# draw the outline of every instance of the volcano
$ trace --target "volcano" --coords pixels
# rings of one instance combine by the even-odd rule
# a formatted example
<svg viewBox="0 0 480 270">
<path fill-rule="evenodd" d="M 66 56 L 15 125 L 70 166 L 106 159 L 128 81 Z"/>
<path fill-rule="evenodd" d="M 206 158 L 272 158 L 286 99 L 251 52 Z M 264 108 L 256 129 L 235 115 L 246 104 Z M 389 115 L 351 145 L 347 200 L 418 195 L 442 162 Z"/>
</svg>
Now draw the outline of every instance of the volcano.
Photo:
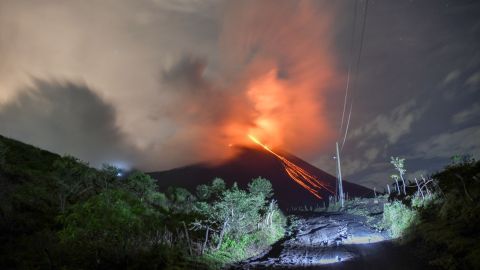
<svg viewBox="0 0 480 270">
<path fill-rule="evenodd" d="M 148 173 L 150 176 L 157 180 L 160 190 L 164 190 L 170 186 L 182 187 L 194 192 L 197 185 L 209 183 L 215 178 L 222 178 L 230 186 L 236 181 L 239 187 L 245 188 L 252 179 L 258 177 L 262 177 L 271 181 L 277 201 L 282 209 L 287 209 L 292 207 L 321 205 L 323 201 L 328 201 L 329 196 L 334 195 L 325 189 L 323 189 L 319 192 L 323 200 L 317 198 L 293 181 L 287 173 L 282 163 L 278 158 L 261 148 L 252 148 L 240 147 L 233 150 L 238 152 L 233 158 L 216 165 L 202 163 L 196 164 L 165 171 Z M 323 184 L 330 187 L 331 190 L 335 191 L 337 178 L 328 173 L 291 154 L 282 151 L 281 155 L 316 177 Z M 350 197 L 370 197 L 374 195 L 372 190 L 360 185 L 344 181 L 343 186 L 344 191 Z"/>
</svg>

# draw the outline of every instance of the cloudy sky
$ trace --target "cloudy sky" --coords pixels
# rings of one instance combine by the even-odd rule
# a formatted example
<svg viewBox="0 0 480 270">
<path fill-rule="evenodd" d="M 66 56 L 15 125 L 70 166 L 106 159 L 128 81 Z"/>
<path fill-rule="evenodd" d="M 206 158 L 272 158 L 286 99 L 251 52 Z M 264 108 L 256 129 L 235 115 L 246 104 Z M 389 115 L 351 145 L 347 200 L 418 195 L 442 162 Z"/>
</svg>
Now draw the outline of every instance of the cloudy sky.
<svg viewBox="0 0 480 270">
<path fill-rule="evenodd" d="M 423 0 L 419 1 L 369 1 L 361 50 L 361 33 L 365 11 L 365 0 L 321 1 L 119 0 L 89 1 L 68 1 L 0 0 L 0 134 L 27 142 L 61 154 L 72 154 L 95 165 L 107 162 L 122 166 L 133 166 L 148 170 L 162 170 L 201 161 L 214 161 L 230 157 L 232 151 L 227 145 L 249 145 L 246 134 L 253 134 L 269 145 L 291 152 L 329 172 L 336 172 L 332 158 L 336 140 L 342 141 L 341 122 L 348 71 L 351 67 L 347 111 L 353 103 L 347 139 L 342 151 L 344 172 L 351 181 L 369 186 L 383 186 L 392 172 L 388 162 L 391 155 L 407 158 L 407 171 L 412 176 L 433 172 L 447 163 L 452 154 L 469 154 L 480 158 L 480 3 L 476 1 Z"/>
</svg>

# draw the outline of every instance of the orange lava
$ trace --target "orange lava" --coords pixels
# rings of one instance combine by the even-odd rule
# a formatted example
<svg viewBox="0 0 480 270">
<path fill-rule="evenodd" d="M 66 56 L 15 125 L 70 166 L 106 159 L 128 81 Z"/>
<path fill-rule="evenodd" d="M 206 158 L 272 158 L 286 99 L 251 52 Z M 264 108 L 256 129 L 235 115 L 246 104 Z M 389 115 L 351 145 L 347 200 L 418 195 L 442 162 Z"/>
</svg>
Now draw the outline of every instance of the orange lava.
<svg viewBox="0 0 480 270">
<path fill-rule="evenodd" d="M 283 167 L 284 165 L 285 170 L 292 180 L 293 180 L 298 184 L 304 188 L 317 198 L 322 199 L 321 194 L 320 196 L 319 191 L 323 188 L 332 193 L 333 193 L 331 189 L 325 185 L 320 182 L 317 178 L 302 168 L 280 155 L 275 152 L 266 145 L 262 143 L 255 137 L 251 135 L 248 135 L 248 138 L 255 143 L 261 146 L 266 150 L 282 161 Z"/>
</svg>

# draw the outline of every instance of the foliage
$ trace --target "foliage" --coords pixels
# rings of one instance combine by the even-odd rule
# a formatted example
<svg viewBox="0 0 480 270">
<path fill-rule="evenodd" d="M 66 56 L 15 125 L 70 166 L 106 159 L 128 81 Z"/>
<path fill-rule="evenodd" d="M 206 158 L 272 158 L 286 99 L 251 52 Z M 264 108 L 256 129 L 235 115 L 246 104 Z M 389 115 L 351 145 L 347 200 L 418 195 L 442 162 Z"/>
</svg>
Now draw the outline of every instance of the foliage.
<svg viewBox="0 0 480 270">
<path fill-rule="evenodd" d="M 204 259 L 214 265 L 220 266 L 255 255 L 280 238 L 284 235 L 285 219 L 277 207 L 275 201 L 270 199 L 272 195 L 271 183 L 263 178 L 255 178 L 248 184 L 248 190 L 240 190 L 236 184 L 229 188 L 224 187 L 222 179 L 216 179 L 209 185 L 203 185 L 198 187 L 199 200 L 196 204 L 195 211 L 200 217 L 192 223 L 196 229 L 205 233 L 210 232 L 213 248 L 204 254 Z M 208 236 L 204 245 L 208 243 Z"/>
<path fill-rule="evenodd" d="M 371 228 L 376 230 L 380 230 L 383 228 L 382 225 L 383 218 L 384 206 L 388 199 L 388 195 L 381 195 L 374 198 L 355 198 L 345 201 L 345 206 L 343 210 L 348 213 L 364 218 L 365 225 L 369 226 Z"/>
<path fill-rule="evenodd" d="M 220 178 L 215 178 L 210 185 L 206 185 L 204 184 L 197 186 L 196 192 L 197 196 L 200 201 L 208 201 L 210 202 L 218 200 L 226 189 L 226 185 L 224 180 Z"/>
<path fill-rule="evenodd" d="M 390 162 L 395 168 L 399 173 L 399 176 L 402 181 L 403 191 L 404 195 L 406 195 L 406 185 L 404 177 L 406 171 L 405 166 L 405 159 L 403 158 L 395 157 L 391 157 L 391 161 Z M 396 181 L 397 189 L 401 188 L 398 185 L 398 176 L 394 175 L 390 176 Z"/>
<path fill-rule="evenodd" d="M 248 188 L 249 192 L 255 196 L 261 196 L 262 198 L 269 199 L 273 196 L 273 190 L 271 182 L 264 178 L 260 177 L 256 178 L 254 178 L 250 184 L 249 182 Z"/>
<path fill-rule="evenodd" d="M 477 203 L 480 199 L 480 162 L 474 160 L 469 156 L 452 159 L 452 163 L 443 170 L 433 175 L 431 185 L 432 194 L 423 198 L 416 196 L 406 196 L 402 202 L 395 201 L 385 207 L 384 218 L 385 226 L 391 230 L 393 234 L 399 236 L 403 235 L 404 240 L 414 243 L 425 258 L 436 267 L 446 269 L 480 269 L 480 241 L 480 233 L 477 229 L 480 225 L 480 207 Z M 411 216 L 416 217 L 413 222 Z"/>
<path fill-rule="evenodd" d="M 391 157 L 391 161 L 390 163 L 394 166 L 397 171 L 399 171 L 400 175 L 404 175 L 405 171 L 406 173 L 405 164 L 404 166 L 405 159 L 403 158 L 395 157 Z"/>
<path fill-rule="evenodd" d="M 181 187 L 170 187 L 163 193 L 159 192 L 156 181 L 140 171 L 131 171 L 124 177 L 118 177 L 118 168 L 106 164 L 100 169 L 91 168 L 88 164 L 70 156 L 62 157 L 0 136 L 0 178 L 2 186 L 0 192 L 0 269 L 116 269 L 120 268 L 139 269 L 184 269 L 217 268 L 258 253 L 284 235 L 285 219 L 272 198 L 273 192 L 270 181 L 262 178 L 253 179 L 246 191 L 235 185 L 229 188 L 221 178 L 214 179 L 211 184 L 198 186 L 195 195 Z"/>
<path fill-rule="evenodd" d="M 64 212 L 70 201 L 74 200 L 74 197 L 82 195 L 83 193 L 93 188 L 93 176 L 94 172 L 88 165 L 73 157 L 69 156 L 66 156 L 56 160 L 53 164 L 54 171 L 53 176 L 57 189 L 60 212 Z"/>
<path fill-rule="evenodd" d="M 157 185 L 154 179 L 147 175 L 142 172 L 135 170 L 128 176 L 124 184 L 124 188 L 132 193 L 136 197 L 140 199 L 140 201 L 144 202 L 153 203 L 157 198 Z"/>
<path fill-rule="evenodd" d="M 116 189 L 117 190 L 107 190 L 97 195 L 93 196 L 86 201 L 73 206 L 69 213 L 61 216 L 60 218 L 65 227 L 59 232 L 60 238 L 64 244 L 80 247 L 87 252 L 88 257 L 98 260 L 104 260 L 113 262 L 119 265 L 125 265 L 129 257 L 138 253 L 138 249 L 142 249 L 147 247 L 138 245 L 138 243 L 148 243 L 149 233 L 152 229 L 147 227 L 154 225 L 157 218 L 155 212 L 142 203 L 140 199 L 125 191 Z"/>
<path fill-rule="evenodd" d="M 178 187 L 169 187 L 166 192 L 166 197 L 168 201 L 168 206 L 171 211 L 177 213 L 188 213 L 192 212 L 194 207 L 194 203 L 196 199 L 194 195 L 192 194 L 186 189 Z"/>
<path fill-rule="evenodd" d="M 414 210 L 405 205 L 399 201 L 393 201 L 395 202 L 384 204 L 383 225 L 388 228 L 392 237 L 396 238 L 404 236 L 407 230 L 416 222 L 418 213 Z"/>
<path fill-rule="evenodd" d="M 6 145 L 0 141 L 0 167 L 1 167 L 5 164 L 7 149 Z"/>
<path fill-rule="evenodd" d="M 210 251 L 203 256 L 203 260 L 206 261 L 215 268 L 220 268 L 228 264 L 246 259 L 262 252 L 268 247 L 280 239 L 285 235 L 286 219 L 280 211 L 275 213 L 272 226 L 247 234 L 245 234 L 235 239 L 228 235 L 219 249 L 214 249 Z"/>
</svg>

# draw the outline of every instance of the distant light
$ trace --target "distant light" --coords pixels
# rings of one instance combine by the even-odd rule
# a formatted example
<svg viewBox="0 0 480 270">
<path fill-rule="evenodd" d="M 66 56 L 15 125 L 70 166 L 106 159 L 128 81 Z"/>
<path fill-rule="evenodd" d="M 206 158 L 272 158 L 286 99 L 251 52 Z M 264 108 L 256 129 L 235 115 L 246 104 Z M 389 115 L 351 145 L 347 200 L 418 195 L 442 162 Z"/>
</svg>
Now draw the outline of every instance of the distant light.
<svg viewBox="0 0 480 270">
<path fill-rule="evenodd" d="M 123 175 L 123 173 L 122 172 L 118 172 L 117 175 L 117 177 L 122 177 Z"/>
<path fill-rule="evenodd" d="M 110 161 L 106 163 L 109 164 L 115 167 L 121 171 L 122 172 L 123 172 L 127 171 L 131 169 L 131 164 L 128 163 L 128 162 L 116 160 L 117 161 Z"/>
</svg>

